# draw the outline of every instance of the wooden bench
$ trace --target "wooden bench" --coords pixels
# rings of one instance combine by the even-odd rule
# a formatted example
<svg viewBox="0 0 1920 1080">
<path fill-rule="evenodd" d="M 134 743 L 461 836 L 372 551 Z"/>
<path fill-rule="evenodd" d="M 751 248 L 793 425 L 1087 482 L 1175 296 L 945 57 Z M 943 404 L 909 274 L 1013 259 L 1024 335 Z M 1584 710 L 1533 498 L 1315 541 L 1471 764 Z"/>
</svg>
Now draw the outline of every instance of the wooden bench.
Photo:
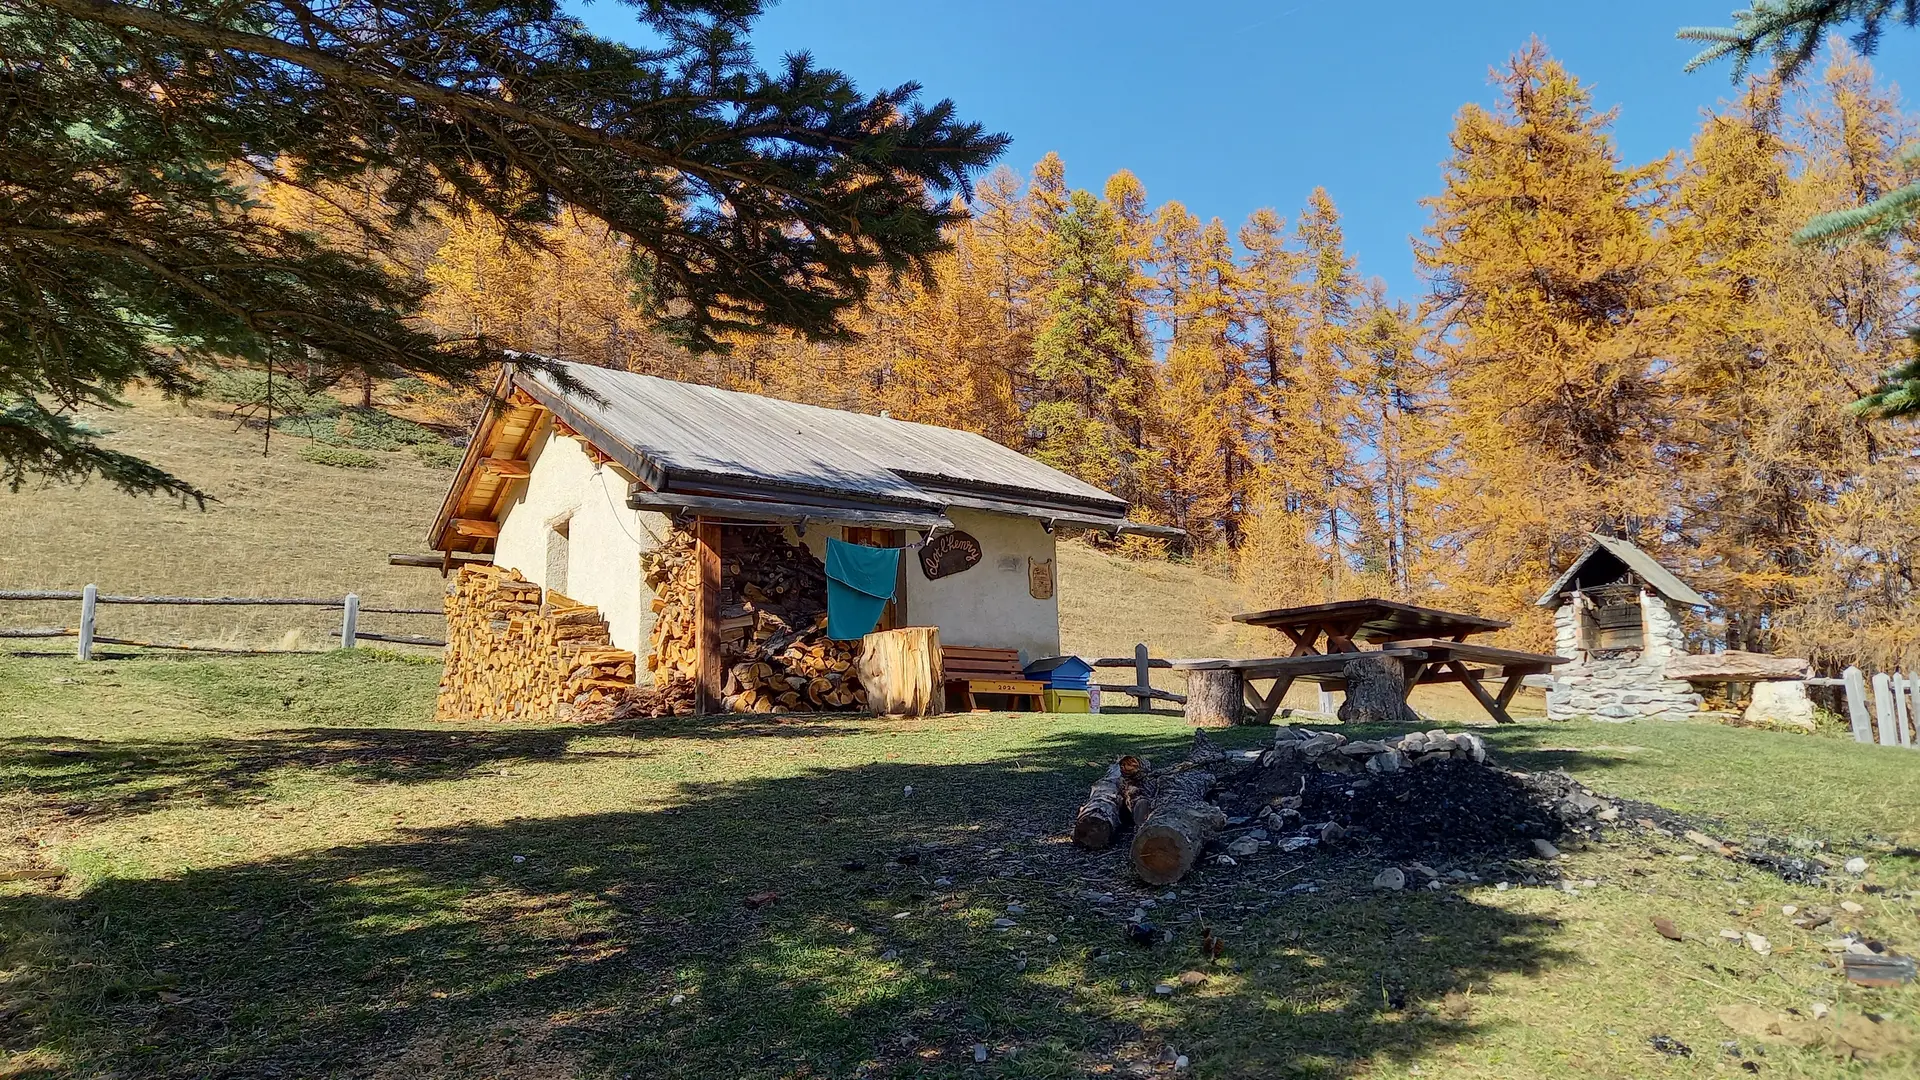
<svg viewBox="0 0 1920 1080">
<path fill-rule="evenodd" d="M 1527 675 L 1546 673 L 1568 658 L 1434 638 L 1418 638 L 1391 642 L 1377 650 L 1245 659 L 1186 659 L 1172 661 L 1172 668 L 1188 672 L 1224 672 L 1230 685 L 1219 688 L 1216 696 L 1227 702 L 1243 697 L 1258 723 L 1270 723 L 1289 687 L 1296 681 L 1314 682 L 1329 690 L 1346 690 L 1344 671 L 1350 661 L 1367 658 L 1395 659 L 1402 663 L 1403 683 L 1408 692 L 1418 685 L 1460 682 L 1493 719 L 1501 723 L 1514 722 L 1507 708 Z M 1257 679 L 1274 680 L 1264 695 L 1251 685 Z M 1482 682 L 1488 679 L 1503 680 L 1497 694 L 1490 693 Z M 1200 692 L 1190 683 L 1190 696 Z"/>
<path fill-rule="evenodd" d="M 1417 670 L 1410 661 L 1407 673 L 1408 687 L 1459 681 L 1498 723 L 1514 722 L 1507 708 L 1526 676 L 1549 672 L 1553 666 L 1569 662 L 1568 658 L 1550 654 L 1539 654 L 1491 646 L 1429 638 L 1417 638 L 1392 642 L 1387 648 L 1416 650 L 1426 655 Z M 1470 668 L 1471 663 L 1497 670 L 1495 677 L 1504 680 L 1497 696 L 1488 693 L 1482 682 L 1490 674 Z"/>
<path fill-rule="evenodd" d="M 1018 649 L 948 646 L 941 646 L 943 681 L 948 708 L 984 712 L 975 705 L 975 694 L 993 694 L 1009 696 L 1016 711 L 1034 711 L 1042 711 L 1045 682 L 1027 679 L 1020 665 Z"/>
</svg>

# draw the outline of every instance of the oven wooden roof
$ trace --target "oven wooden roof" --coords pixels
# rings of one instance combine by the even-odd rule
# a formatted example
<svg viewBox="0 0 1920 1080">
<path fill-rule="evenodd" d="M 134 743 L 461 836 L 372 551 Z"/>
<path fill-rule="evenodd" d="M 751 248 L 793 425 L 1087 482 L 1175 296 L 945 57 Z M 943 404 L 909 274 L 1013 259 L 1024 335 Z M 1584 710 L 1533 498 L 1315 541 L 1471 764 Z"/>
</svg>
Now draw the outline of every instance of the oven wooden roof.
<svg viewBox="0 0 1920 1080">
<path fill-rule="evenodd" d="M 1647 585 L 1674 602 L 1695 607 L 1708 607 L 1709 602 L 1643 550 L 1623 539 L 1589 533 L 1589 544 L 1583 552 L 1536 602 L 1538 606 L 1553 607 L 1558 605 L 1562 596 L 1573 589 L 1582 569 L 1598 558 L 1613 561 L 1640 577 Z"/>
</svg>

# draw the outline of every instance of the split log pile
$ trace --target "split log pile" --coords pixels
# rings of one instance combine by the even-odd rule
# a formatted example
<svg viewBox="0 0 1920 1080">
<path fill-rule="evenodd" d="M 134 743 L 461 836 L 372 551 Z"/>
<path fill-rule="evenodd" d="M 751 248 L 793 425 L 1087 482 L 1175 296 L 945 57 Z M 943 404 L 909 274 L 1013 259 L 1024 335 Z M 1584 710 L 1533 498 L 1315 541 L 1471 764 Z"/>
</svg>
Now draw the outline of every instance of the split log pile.
<svg viewBox="0 0 1920 1080">
<path fill-rule="evenodd" d="M 437 715 L 444 719 L 572 719 L 576 709 L 623 695 L 635 685 L 635 654 L 611 646 L 607 625 L 596 607 L 580 604 L 560 594 L 548 591 L 543 602 L 541 587 L 525 580 L 516 570 L 490 565 L 468 565 L 449 583 L 445 604 L 448 631 L 444 673 L 438 696 Z"/>
<path fill-rule="evenodd" d="M 787 542 L 780 530 L 753 527 L 724 530 L 719 621 L 722 662 L 726 671 L 723 704 L 730 711 L 762 713 L 864 709 L 868 700 L 855 667 L 861 643 L 829 640 L 826 635 L 826 581 L 824 564 L 805 547 Z M 696 678 L 697 662 L 695 602 L 698 584 L 697 550 L 692 531 L 676 526 L 660 546 L 642 559 L 646 582 L 654 592 L 652 607 L 657 616 L 647 665 L 656 681 Z"/>
</svg>

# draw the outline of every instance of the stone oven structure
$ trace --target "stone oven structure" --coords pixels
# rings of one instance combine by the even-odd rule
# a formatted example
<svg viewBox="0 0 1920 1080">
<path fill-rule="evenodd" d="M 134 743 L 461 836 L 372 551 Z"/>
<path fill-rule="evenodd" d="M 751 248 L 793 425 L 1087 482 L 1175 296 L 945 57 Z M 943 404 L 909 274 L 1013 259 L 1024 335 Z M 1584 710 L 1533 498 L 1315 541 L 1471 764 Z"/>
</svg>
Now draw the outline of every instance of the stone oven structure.
<svg viewBox="0 0 1920 1080">
<path fill-rule="evenodd" d="M 1638 718 L 1683 719 L 1700 711 L 1704 701 L 1688 681 L 1667 677 L 1668 661 L 1688 653 L 1682 622 L 1685 608 L 1707 606 L 1707 600 L 1639 548 L 1624 540 L 1591 534 L 1589 546 L 1536 602 L 1555 611 L 1555 652 L 1573 661 L 1555 668 L 1547 695 L 1547 714 L 1553 721 L 1585 716 L 1601 720 L 1626 720 Z"/>
</svg>

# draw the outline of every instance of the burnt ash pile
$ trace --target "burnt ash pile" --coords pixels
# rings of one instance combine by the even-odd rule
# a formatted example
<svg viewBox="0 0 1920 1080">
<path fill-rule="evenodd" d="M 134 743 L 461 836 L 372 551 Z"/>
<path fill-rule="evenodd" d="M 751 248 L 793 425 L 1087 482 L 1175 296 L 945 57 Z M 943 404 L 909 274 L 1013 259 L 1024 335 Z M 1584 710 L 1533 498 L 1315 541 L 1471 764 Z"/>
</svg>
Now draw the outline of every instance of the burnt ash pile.
<svg viewBox="0 0 1920 1080">
<path fill-rule="evenodd" d="M 1153 885 L 1179 878 L 1205 850 L 1216 865 L 1228 865 L 1275 850 L 1306 855 L 1324 847 L 1361 848 L 1388 858 L 1441 855 L 1490 860 L 1556 857 L 1556 842 L 1597 836 L 1605 824 L 1620 820 L 1622 808 L 1588 790 L 1563 773 L 1525 773 L 1490 765 L 1482 739 L 1470 733 L 1416 732 L 1386 741 L 1349 740 L 1340 734 L 1281 727 L 1270 751 L 1223 752 L 1199 732 L 1188 759 L 1160 770 L 1137 758 L 1122 758 L 1095 787 L 1076 821 L 1075 838 L 1087 848 L 1101 848 L 1132 823 L 1132 863 L 1136 874 Z M 1088 829 L 1103 817 L 1112 819 L 1110 829 Z"/>
<path fill-rule="evenodd" d="M 1325 835 L 1367 844 L 1392 857 L 1431 854 L 1495 856 L 1542 854 L 1536 840 L 1559 842 L 1572 833 L 1594 836 L 1603 822 L 1619 819 L 1619 809 L 1561 773 L 1530 774 L 1490 766 L 1483 741 L 1473 733 L 1417 732 L 1386 741 L 1350 741 L 1335 732 L 1309 732 L 1284 727 L 1277 730 L 1274 749 L 1261 757 L 1259 767 L 1223 785 L 1218 796 L 1231 821 L 1250 816 L 1282 844 L 1287 833 L 1313 838 Z M 1296 785 L 1297 802 L 1267 794 L 1290 783 Z"/>
</svg>

